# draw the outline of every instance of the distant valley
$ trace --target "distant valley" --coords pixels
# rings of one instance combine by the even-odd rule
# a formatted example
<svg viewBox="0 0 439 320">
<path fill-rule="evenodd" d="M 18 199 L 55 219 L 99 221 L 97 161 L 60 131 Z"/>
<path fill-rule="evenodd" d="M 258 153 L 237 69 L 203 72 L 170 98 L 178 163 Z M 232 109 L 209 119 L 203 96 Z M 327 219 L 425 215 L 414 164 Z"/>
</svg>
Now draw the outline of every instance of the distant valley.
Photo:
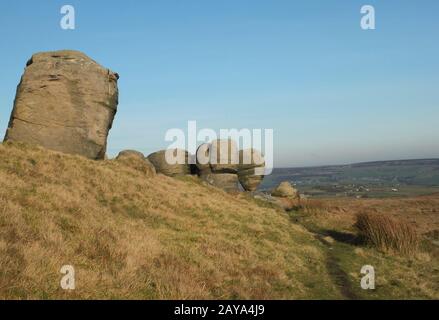
<svg viewBox="0 0 439 320">
<path fill-rule="evenodd" d="M 417 160 L 402 160 L 370 162 L 347 165 L 293 168 L 276 168 L 271 175 L 266 177 L 261 186 L 261 190 L 269 190 L 275 187 L 282 181 L 290 181 L 302 193 L 310 197 L 339 197 L 372 198 L 398 197 L 424 195 L 439 192 L 439 159 L 421 159 Z"/>
</svg>

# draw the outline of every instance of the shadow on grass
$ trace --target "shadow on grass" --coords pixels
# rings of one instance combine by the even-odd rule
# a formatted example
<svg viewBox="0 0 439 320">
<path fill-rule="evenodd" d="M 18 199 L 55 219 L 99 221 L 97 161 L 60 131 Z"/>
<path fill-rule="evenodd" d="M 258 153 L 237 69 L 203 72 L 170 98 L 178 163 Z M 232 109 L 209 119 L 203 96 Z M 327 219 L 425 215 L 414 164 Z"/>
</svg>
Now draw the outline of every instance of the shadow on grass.
<svg viewBox="0 0 439 320">
<path fill-rule="evenodd" d="M 364 240 L 359 236 L 355 234 L 347 232 L 336 231 L 336 230 L 325 229 L 321 231 L 325 236 L 329 236 L 336 240 L 336 241 L 356 246 L 364 244 Z"/>
</svg>

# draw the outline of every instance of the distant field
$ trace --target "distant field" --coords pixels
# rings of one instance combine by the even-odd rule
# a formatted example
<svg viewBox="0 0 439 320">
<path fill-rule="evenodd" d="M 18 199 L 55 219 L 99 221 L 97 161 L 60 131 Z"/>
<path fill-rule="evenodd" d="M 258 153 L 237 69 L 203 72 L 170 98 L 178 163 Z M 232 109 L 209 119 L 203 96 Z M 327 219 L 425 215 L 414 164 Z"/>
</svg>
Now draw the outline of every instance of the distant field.
<svg viewBox="0 0 439 320">
<path fill-rule="evenodd" d="M 439 192 L 439 159 L 425 159 L 421 160 L 408 160 L 373 162 L 348 165 L 300 168 L 289 168 L 275 169 L 272 175 L 266 177 L 260 189 L 265 190 L 272 189 L 282 181 L 291 181 L 303 193 L 315 197 L 337 197 L 376 198 L 410 196 L 426 195 Z"/>
</svg>

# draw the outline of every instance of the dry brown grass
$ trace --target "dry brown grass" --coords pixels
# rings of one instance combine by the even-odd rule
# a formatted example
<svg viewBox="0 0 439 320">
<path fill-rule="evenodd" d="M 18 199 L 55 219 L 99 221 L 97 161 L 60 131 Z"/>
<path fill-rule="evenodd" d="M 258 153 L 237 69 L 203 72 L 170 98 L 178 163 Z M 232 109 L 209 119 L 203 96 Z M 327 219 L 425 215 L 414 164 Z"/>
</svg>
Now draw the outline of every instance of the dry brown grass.
<svg viewBox="0 0 439 320">
<path fill-rule="evenodd" d="M 434 195 L 420 196 L 410 198 L 370 199 L 336 198 L 324 199 L 310 199 L 303 203 L 303 212 L 313 215 L 328 227 L 326 228 L 349 229 L 356 221 L 356 215 L 363 212 L 384 214 L 406 221 L 416 229 L 419 235 L 432 234 L 439 229 L 439 193 Z"/>
<path fill-rule="evenodd" d="M 309 229 L 323 236 L 330 235 L 335 241 L 328 252 L 353 279 L 357 276 L 356 270 L 366 264 L 374 266 L 378 274 L 377 281 L 378 290 L 373 293 L 361 290 L 357 291 L 357 295 L 370 299 L 439 299 L 439 258 L 438 241 L 434 242 L 439 226 L 439 194 L 409 198 L 375 199 L 354 199 L 350 198 L 310 199 L 303 203 L 302 209 L 293 214 L 293 218 L 298 220 Z M 393 226 L 394 232 L 401 228 L 400 235 L 408 233 L 409 240 L 407 246 L 411 254 L 404 254 L 396 251 L 397 245 L 387 245 L 384 250 L 380 251 L 374 246 L 365 246 L 357 241 L 358 231 L 354 226 L 358 214 L 366 213 L 383 217 L 387 222 L 387 218 L 396 223 L 398 227 Z M 413 250 L 416 246 L 415 233 L 419 235 L 420 245 L 418 250 Z M 374 220 L 376 228 L 381 228 L 380 224 L 387 225 L 382 221 Z M 400 221 L 404 221 L 404 226 L 399 226 Z M 392 252 L 386 251 L 387 247 L 391 247 Z M 384 235 L 391 232 L 383 230 Z M 395 240 L 387 240 L 387 244 Z"/>
<path fill-rule="evenodd" d="M 398 219 L 388 215 L 368 213 L 361 213 L 356 216 L 355 227 L 358 229 L 360 234 L 363 239 L 380 250 L 386 252 L 398 252 L 409 255 L 412 255 L 418 251 L 420 240 L 415 228 L 404 220 Z"/>
<path fill-rule="evenodd" d="M 303 227 L 291 224 L 287 215 L 273 209 L 260 207 L 253 201 L 203 185 L 192 179 L 177 180 L 163 176 L 149 177 L 140 171 L 115 161 L 92 161 L 79 157 L 60 154 L 42 149 L 7 143 L 0 146 L 0 298 L 37 299 L 58 298 L 187 299 L 236 298 L 249 299 L 286 298 L 339 297 L 337 290 L 333 288 L 326 270 L 321 246 Z M 74 265 L 76 272 L 76 290 L 67 293 L 60 288 L 61 268 L 65 264 Z M 309 283 L 318 283 L 317 289 Z"/>
</svg>

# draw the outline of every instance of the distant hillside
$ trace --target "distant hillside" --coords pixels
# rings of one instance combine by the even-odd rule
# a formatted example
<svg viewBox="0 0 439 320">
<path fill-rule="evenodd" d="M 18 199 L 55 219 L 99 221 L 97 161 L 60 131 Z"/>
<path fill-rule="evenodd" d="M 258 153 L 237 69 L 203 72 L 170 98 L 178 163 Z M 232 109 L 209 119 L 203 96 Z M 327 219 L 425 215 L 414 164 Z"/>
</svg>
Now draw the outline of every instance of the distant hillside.
<svg viewBox="0 0 439 320">
<path fill-rule="evenodd" d="M 420 159 L 418 160 L 405 160 L 383 161 L 360 163 L 348 165 L 313 167 L 275 169 L 272 175 L 265 178 L 261 188 L 267 190 L 272 188 L 282 181 L 286 180 L 295 183 L 300 190 L 311 194 L 334 195 L 386 196 L 399 195 L 391 190 L 398 190 L 400 195 L 418 195 L 434 193 L 439 191 L 439 159 Z M 362 192 L 368 188 L 369 193 Z M 375 190 L 375 193 L 369 190 Z"/>
</svg>

